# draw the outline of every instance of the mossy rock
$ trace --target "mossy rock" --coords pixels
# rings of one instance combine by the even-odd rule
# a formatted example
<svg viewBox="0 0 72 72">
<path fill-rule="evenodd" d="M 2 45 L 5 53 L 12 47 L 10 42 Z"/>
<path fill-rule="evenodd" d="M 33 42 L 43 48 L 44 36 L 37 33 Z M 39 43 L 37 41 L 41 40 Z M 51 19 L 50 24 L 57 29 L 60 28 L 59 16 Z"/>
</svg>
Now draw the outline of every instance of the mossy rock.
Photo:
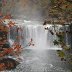
<svg viewBox="0 0 72 72">
<path fill-rule="evenodd" d="M 57 53 L 59 57 L 64 58 L 65 57 L 65 53 L 61 50 L 57 50 Z"/>
</svg>

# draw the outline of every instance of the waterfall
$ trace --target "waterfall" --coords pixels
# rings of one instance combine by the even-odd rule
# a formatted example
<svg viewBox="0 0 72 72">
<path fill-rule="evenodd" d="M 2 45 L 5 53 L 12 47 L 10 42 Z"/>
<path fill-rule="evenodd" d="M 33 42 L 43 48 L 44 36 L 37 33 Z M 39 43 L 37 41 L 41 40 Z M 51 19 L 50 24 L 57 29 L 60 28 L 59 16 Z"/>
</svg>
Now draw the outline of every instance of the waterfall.
<svg viewBox="0 0 72 72">
<path fill-rule="evenodd" d="M 11 30 L 9 32 L 9 37 L 8 35 L 10 43 L 13 44 L 14 41 L 19 42 L 22 46 L 23 47 L 27 49 L 31 48 L 32 49 L 55 49 L 53 50 L 60 49 L 60 50 L 63 49 L 59 46 L 54 46 L 53 42 L 56 38 L 56 36 L 52 35 L 49 30 L 45 30 L 45 27 L 41 24 L 37 22 L 30 21 L 26 21 L 24 22 L 21 20 L 14 20 L 17 26 L 11 28 Z M 16 40 L 16 36 L 22 37 L 21 36 L 24 38 L 18 40 L 17 38 Z M 54 33 L 54 30 L 52 26 L 49 26 L 49 27 Z M 18 27 L 22 29 L 22 31 L 20 30 L 17 32 L 16 30 Z M 32 42 L 31 46 L 29 46 L 31 39 L 32 41 Z M 59 30 L 58 28 L 57 30 Z"/>
<path fill-rule="evenodd" d="M 36 24 L 32 25 L 34 24 L 27 24 L 20 27 L 24 30 L 23 31 L 22 34 L 24 38 L 22 41 L 22 46 L 23 44 L 24 48 L 28 48 L 29 50 L 29 48 L 34 49 L 60 49 L 60 50 L 62 49 L 58 46 L 54 46 L 53 42 L 54 38 L 53 34 L 52 36 L 51 33 L 47 30 L 45 30 L 43 25 L 38 25 L 40 24 L 36 25 L 38 24 L 34 25 Z M 32 44 L 33 42 L 34 46 L 27 46 L 27 45 L 30 41 L 32 38 Z"/>
</svg>

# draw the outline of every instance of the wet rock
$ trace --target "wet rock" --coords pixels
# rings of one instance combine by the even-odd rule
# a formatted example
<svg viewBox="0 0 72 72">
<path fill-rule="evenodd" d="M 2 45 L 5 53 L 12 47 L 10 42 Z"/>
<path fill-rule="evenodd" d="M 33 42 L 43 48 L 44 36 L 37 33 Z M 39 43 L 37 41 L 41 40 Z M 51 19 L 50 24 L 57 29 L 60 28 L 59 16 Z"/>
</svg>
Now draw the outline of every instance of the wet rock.
<svg viewBox="0 0 72 72">
<path fill-rule="evenodd" d="M 15 67 L 20 63 L 15 60 L 11 58 L 4 58 L 0 60 L 0 64 L 3 63 L 5 67 L 6 70 L 9 70 L 17 68 Z"/>
<path fill-rule="evenodd" d="M 4 44 L 2 48 L 10 48 L 10 45 L 6 43 L 7 44 Z"/>
</svg>

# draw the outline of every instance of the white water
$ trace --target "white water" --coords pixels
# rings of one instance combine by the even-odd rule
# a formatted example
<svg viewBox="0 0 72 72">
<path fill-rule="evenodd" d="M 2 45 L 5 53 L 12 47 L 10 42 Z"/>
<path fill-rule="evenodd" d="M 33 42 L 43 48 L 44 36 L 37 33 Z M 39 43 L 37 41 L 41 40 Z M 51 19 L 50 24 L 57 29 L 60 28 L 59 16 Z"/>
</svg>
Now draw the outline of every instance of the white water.
<svg viewBox="0 0 72 72">
<path fill-rule="evenodd" d="M 22 42 L 22 44 L 26 49 L 29 49 L 30 48 L 30 49 L 39 49 L 39 50 L 42 50 L 42 49 L 53 49 L 53 50 L 58 50 L 59 49 L 61 50 L 61 48 L 59 46 L 55 46 L 53 45 L 53 40 L 54 40 L 55 36 L 51 35 L 51 33 L 49 31 L 44 29 L 44 26 L 43 25 L 40 25 L 38 24 L 38 25 L 36 24 L 36 25 L 35 24 L 33 25 L 33 24 L 27 24 L 27 25 L 21 26 L 23 30 L 22 34 L 24 36 L 24 39 L 21 41 Z M 34 46 L 27 46 L 27 45 L 30 41 L 32 37 L 33 42 L 32 43 L 35 44 Z M 26 46 L 27 46 L 27 47 Z"/>
<path fill-rule="evenodd" d="M 23 36 L 25 38 L 19 40 L 21 45 L 22 44 L 23 47 L 27 49 L 31 48 L 31 49 L 39 49 L 39 50 L 42 50 L 42 49 L 53 49 L 53 50 L 59 50 L 59 49 L 61 50 L 62 48 L 60 48 L 60 46 L 54 46 L 53 41 L 56 39 L 56 36 L 51 34 L 48 30 L 45 30 L 44 26 L 41 24 L 40 23 L 38 24 L 38 22 L 28 21 L 28 22 L 26 21 L 23 22 L 23 21 L 17 21 L 16 19 L 15 22 L 20 27 L 22 28 L 23 31 L 20 31 L 18 32 L 18 36 Z M 34 44 L 34 46 L 31 45 L 31 46 L 28 46 L 28 44 L 30 41 L 32 39 L 34 41 L 32 42 Z M 51 27 L 51 25 L 49 26 L 47 25 L 48 27 L 51 28 L 52 31 L 54 31 L 54 29 Z M 59 30 L 59 29 L 56 29 Z M 59 27 L 58 27 L 59 28 Z M 13 34 L 14 35 L 14 34 Z"/>
</svg>

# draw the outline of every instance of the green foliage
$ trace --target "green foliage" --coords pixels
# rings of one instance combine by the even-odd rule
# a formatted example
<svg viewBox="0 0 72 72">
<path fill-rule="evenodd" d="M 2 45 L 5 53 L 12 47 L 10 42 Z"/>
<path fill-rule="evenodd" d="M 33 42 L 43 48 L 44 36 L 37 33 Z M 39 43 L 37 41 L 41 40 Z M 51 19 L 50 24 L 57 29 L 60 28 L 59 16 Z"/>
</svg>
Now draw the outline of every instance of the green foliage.
<svg viewBox="0 0 72 72">
<path fill-rule="evenodd" d="M 50 0 L 52 6 L 55 2 L 55 0 Z"/>
<path fill-rule="evenodd" d="M 64 37 L 63 33 L 59 32 L 60 33 L 56 33 L 57 38 L 58 36 L 58 41 L 60 44 L 64 43 Z"/>
<path fill-rule="evenodd" d="M 54 45 L 59 45 L 59 42 L 56 40 L 53 41 Z"/>
<path fill-rule="evenodd" d="M 2 7 L 2 3 L 0 3 L 0 7 Z"/>
<path fill-rule="evenodd" d="M 64 58 L 65 57 L 65 53 L 61 50 L 58 50 L 57 53 L 59 57 Z"/>
</svg>

